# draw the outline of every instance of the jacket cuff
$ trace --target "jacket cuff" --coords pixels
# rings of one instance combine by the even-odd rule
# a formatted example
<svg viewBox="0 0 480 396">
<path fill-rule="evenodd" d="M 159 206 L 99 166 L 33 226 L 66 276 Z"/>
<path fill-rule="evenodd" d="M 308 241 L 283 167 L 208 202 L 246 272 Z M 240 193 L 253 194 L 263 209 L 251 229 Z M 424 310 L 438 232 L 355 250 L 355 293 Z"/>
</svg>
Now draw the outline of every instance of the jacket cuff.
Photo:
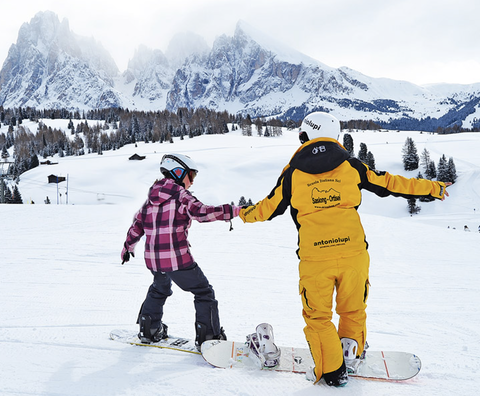
<svg viewBox="0 0 480 396">
<path fill-rule="evenodd" d="M 437 182 L 438 189 L 436 187 L 436 192 L 434 196 L 433 194 L 434 198 L 440 199 L 443 199 L 445 195 L 446 190 L 446 186 L 444 182 Z M 438 191 L 438 194 L 437 192 Z"/>
</svg>

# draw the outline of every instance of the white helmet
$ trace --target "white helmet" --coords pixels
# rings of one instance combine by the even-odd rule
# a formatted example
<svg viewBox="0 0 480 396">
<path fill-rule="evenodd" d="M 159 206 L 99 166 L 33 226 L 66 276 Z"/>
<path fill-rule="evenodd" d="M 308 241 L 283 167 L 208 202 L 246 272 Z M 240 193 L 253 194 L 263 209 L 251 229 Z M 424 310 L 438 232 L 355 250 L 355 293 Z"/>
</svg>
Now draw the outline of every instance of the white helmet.
<svg viewBox="0 0 480 396">
<path fill-rule="evenodd" d="M 300 129 L 300 140 L 302 144 L 306 142 L 320 137 L 338 139 L 340 132 L 340 123 L 338 119 L 328 113 L 322 112 L 314 112 L 307 115 L 302 122 Z"/>
<path fill-rule="evenodd" d="M 173 179 L 176 183 L 182 185 L 184 177 L 188 174 L 192 183 L 194 178 L 198 172 L 198 168 L 195 162 L 189 157 L 185 155 L 179 154 L 165 154 L 162 159 L 160 165 L 160 171 L 165 177 Z"/>
</svg>

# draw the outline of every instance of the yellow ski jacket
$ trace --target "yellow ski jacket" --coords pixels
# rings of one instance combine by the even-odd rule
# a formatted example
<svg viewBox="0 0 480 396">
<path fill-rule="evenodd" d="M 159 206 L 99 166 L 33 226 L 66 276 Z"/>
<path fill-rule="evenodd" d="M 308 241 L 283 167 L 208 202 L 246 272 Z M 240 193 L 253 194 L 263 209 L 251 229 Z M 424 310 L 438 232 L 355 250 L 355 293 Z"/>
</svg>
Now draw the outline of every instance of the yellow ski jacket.
<svg viewBox="0 0 480 396">
<path fill-rule="evenodd" d="M 254 205 L 242 209 L 239 215 L 244 222 L 252 222 L 270 220 L 286 211 L 288 205 L 299 234 L 297 255 L 302 260 L 315 261 L 356 255 L 368 248 L 363 228 L 357 210 L 361 203 L 361 190 L 365 189 L 381 197 L 392 195 L 398 197 L 430 197 L 442 199 L 446 188 L 445 183 L 405 177 L 373 170 L 356 158 L 351 158 L 346 150 L 337 140 L 326 138 L 319 138 L 307 142 L 298 149 L 282 172 L 275 187 L 266 198 Z"/>
</svg>

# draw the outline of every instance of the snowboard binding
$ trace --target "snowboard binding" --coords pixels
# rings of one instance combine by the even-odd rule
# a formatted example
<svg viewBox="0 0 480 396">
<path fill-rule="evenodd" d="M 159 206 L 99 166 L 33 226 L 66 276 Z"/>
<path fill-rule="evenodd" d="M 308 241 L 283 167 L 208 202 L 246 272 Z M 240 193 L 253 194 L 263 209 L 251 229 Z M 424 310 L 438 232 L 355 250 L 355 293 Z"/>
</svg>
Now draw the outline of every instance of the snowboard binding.
<svg viewBox="0 0 480 396">
<path fill-rule="evenodd" d="M 246 336 L 246 344 L 256 357 L 261 365 L 262 367 L 273 368 L 280 364 L 280 360 L 281 350 L 274 343 L 273 327 L 267 323 L 261 323 L 256 328 L 256 332 Z"/>
<path fill-rule="evenodd" d="M 366 353 L 366 349 L 369 347 L 366 341 L 364 349 L 361 355 L 357 357 L 358 345 L 357 341 L 349 338 L 341 338 L 341 342 L 343 351 L 344 360 L 347 370 L 349 374 L 356 374 L 360 365 L 364 362 Z"/>
<path fill-rule="evenodd" d="M 220 329 L 220 333 L 216 335 L 211 334 L 207 334 L 207 326 L 204 324 L 199 322 L 195 322 L 195 327 L 196 333 L 195 344 L 198 351 L 202 350 L 201 349 L 201 345 L 202 345 L 204 341 L 209 340 L 215 339 L 218 340 L 227 340 L 227 337 L 223 328 L 222 326 Z"/>
<path fill-rule="evenodd" d="M 168 338 L 168 326 L 160 322 L 159 328 L 151 328 L 151 317 L 148 315 L 139 314 L 139 318 L 140 332 L 138 333 L 138 337 L 141 343 L 147 344 L 154 343 L 158 342 L 164 339 Z"/>
</svg>

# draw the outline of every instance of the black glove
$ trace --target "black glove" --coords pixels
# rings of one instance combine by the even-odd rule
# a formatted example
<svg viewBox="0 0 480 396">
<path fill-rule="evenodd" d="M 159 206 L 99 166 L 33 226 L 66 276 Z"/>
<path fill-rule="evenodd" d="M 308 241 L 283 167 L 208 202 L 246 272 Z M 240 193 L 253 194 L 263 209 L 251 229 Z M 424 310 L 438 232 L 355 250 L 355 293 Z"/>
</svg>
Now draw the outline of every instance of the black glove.
<svg viewBox="0 0 480 396">
<path fill-rule="evenodd" d="M 130 258 L 130 254 L 133 258 L 134 257 L 134 253 L 132 252 L 128 252 L 128 250 L 124 253 L 123 258 L 122 265 L 126 262 L 128 262 Z"/>
</svg>

